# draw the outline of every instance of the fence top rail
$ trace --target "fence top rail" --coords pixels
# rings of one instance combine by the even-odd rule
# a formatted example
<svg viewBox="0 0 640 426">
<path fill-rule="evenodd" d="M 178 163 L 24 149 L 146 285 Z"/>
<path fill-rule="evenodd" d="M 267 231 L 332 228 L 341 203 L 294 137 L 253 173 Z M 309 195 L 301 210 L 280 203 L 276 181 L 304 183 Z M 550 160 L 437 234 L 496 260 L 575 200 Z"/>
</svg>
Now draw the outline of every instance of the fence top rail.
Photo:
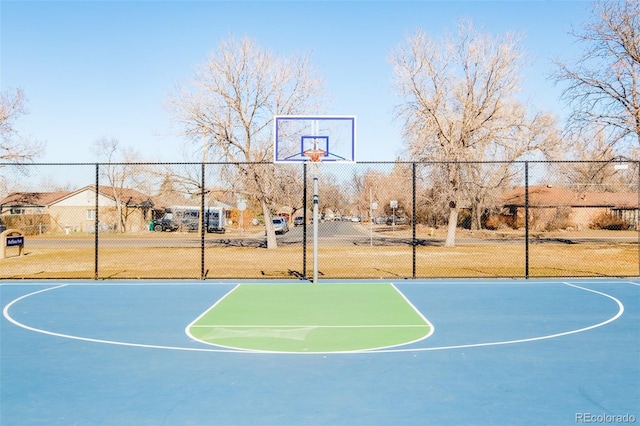
<svg viewBox="0 0 640 426">
<path fill-rule="evenodd" d="M 248 165 L 257 165 L 261 164 L 270 165 L 274 165 L 274 163 L 269 161 L 249 162 L 227 162 L 223 161 L 207 162 L 198 161 L 190 162 L 176 162 L 164 161 L 160 162 L 150 161 L 148 162 L 143 161 L 139 162 L 0 162 L 0 167 L 50 166 L 116 166 L 139 165 Z M 578 164 L 582 163 L 605 164 L 609 163 L 614 164 L 620 164 L 629 163 L 640 164 L 640 160 L 630 160 L 617 159 L 613 160 L 519 160 L 507 161 L 503 160 L 487 161 L 469 161 L 447 160 L 412 161 L 406 160 L 384 161 L 360 161 L 351 164 L 462 164 L 568 164 Z"/>
</svg>

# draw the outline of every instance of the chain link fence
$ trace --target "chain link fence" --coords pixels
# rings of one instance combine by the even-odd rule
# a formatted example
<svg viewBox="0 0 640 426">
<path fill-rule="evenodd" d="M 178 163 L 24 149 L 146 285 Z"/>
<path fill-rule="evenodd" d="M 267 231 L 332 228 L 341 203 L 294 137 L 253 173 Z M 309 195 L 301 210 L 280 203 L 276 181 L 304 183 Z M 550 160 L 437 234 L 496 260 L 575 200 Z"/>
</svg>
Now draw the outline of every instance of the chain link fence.
<svg viewBox="0 0 640 426">
<path fill-rule="evenodd" d="M 318 274 L 320 279 L 503 278 L 570 277 L 616 277 L 640 275 L 639 162 L 404 162 L 398 161 L 349 164 L 279 165 L 268 163 L 174 163 L 0 164 L 0 231 L 4 230 L 0 263 L 0 279 L 310 279 L 313 271 L 313 177 L 318 177 Z M 264 221 L 270 217 L 283 218 L 283 227 L 271 242 Z M 24 250 L 6 246 L 6 235 L 24 234 Z"/>
</svg>

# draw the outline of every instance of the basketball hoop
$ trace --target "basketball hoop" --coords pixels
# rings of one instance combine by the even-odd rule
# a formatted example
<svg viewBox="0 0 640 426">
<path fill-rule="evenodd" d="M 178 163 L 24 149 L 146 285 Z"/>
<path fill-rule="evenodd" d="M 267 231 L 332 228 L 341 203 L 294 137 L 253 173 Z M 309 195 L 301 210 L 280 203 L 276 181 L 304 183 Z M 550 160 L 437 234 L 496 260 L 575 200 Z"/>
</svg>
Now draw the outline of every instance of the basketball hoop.
<svg viewBox="0 0 640 426">
<path fill-rule="evenodd" d="M 319 162 L 321 157 L 325 155 L 327 151 L 320 149 L 308 149 L 310 150 L 306 150 L 302 153 L 306 156 L 309 157 L 311 162 Z"/>
<path fill-rule="evenodd" d="M 274 163 L 304 164 L 305 177 L 308 168 L 313 179 L 313 284 L 318 282 L 318 243 L 319 201 L 318 188 L 320 163 L 356 163 L 356 116 L 344 116 L 292 115 L 290 116 L 274 116 L 273 122 L 274 148 Z"/>
</svg>

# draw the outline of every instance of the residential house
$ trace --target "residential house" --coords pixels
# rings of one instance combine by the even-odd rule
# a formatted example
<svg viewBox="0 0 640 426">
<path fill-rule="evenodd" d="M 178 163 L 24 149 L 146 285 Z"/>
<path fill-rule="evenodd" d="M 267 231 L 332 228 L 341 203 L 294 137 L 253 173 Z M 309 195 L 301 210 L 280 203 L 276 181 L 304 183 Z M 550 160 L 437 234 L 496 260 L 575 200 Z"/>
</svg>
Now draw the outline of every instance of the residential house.
<svg viewBox="0 0 640 426">
<path fill-rule="evenodd" d="M 42 214 L 46 213 L 47 207 L 50 203 L 70 193 L 67 191 L 57 191 L 53 192 L 16 192 L 9 195 L 0 201 L 0 215 L 29 215 Z"/>
<path fill-rule="evenodd" d="M 51 224 L 47 209 L 50 203 L 68 194 L 68 191 L 57 191 L 55 192 L 16 192 L 9 195 L 0 201 L 0 218 L 2 223 L 8 228 L 14 228 L 19 229 L 28 235 L 40 234 L 49 232 Z"/>
<path fill-rule="evenodd" d="M 5 222 L 12 222 L 12 216 L 19 215 L 48 215 L 48 227 L 51 232 L 91 232 L 95 231 L 96 215 L 96 200 L 98 208 L 99 230 L 118 230 L 119 223 L 125 228 L 121 231 L 132 232 L 137 232 L 148 228 L 148 224 L 151 218 L 152 200 L 147 196 L 138 191 L 131 189 L 119 189 L 108 186 L 99 186 L 96 199 L 96 185 L 89 185 L 74 191 L 38 192 L 20 192 L 11 194 L 0 201 L 0 212 Z"/>
<path fill-rule="evenodd" d="M 153 204 L 151 198 L 136 190 L 126 188 L 120 189 L 108 186 L 99 186 L 97 197 L 99 230 L 106 231 L 137 232 L 148 229 L 148 225 L 151 219 L 151 211 Z M 96 209 L 96 196 L 95 185 L 88 185 L 52 202 L 48 207 L 53 229 L 70 229 L 77 232 L 91 232 L 95 229 Z M 124 229 L 119 229 L 120 225 Z"/>
<path fill-rule="evenodd" d="M 529 186 L 528 202 L 530 217 L 530 224 L 536 229 L 546 229 L 552 221 L 563 222 L 565 228 L 569 226 L 578 229 L 584 229 L 590 227 L 596 217 L 602 214 L 613 214 L 628 223 L 633 229 L 637 229 L 639 221 L 639 202 L 638 193 L 618 192 L 609 192 L 605 193 L 597 192 L 577 192 L 564 188 L 557 188 L 550 186 Z M 525 187 L 519 187 L 502 195 L 503 206 L 508 209 L 512 224 L 519 223 L 524 223 Z"/>
</svg>

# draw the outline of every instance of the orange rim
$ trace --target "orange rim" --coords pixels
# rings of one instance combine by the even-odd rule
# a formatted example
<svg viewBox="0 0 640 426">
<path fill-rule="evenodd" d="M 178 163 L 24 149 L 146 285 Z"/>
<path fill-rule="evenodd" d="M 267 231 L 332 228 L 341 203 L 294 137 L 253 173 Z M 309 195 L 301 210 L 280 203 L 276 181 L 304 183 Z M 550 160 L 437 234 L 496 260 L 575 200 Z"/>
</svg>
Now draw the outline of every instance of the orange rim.
<svg viewBox="0 0 640 426">
<path fill-rule="evenodd" d="M 302 153 L 306 156 L 310 158 L 311 162 L 318 162 L 321 156 L 325 156 L 326 152 L 325 150 L 317 149 L 309 149 L 311 150 L 306 150 Z"/>
</svg>

